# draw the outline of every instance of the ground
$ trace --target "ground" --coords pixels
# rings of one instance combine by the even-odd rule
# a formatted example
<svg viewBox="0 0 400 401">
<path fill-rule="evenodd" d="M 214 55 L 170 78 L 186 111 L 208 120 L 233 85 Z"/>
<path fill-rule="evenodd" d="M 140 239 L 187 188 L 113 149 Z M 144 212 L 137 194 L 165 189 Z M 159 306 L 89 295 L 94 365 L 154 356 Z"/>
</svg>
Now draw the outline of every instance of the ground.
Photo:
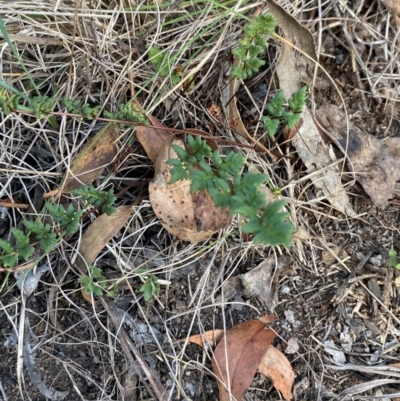
<svg viewBox="0 0 400 401">
<path fill-rule="evenodd" d="M 118 153 L 95 178 L 94 186 L 117 193 L 116 206 L 132 205 L 133 213 L 94 258 L 109 284 L 118 283 L 118 296 L 104 298 L 111 310 L 97 296 L 95 305 L 82 297 L 78 252 L 84 233 L 100 214 L 98 210 L 87 211 L 81 218 L 79 231 L 60 240 L 57 246 L 40 260 L 39 266 L 48 266 L 28 297 L 21 293 L 21 278 L 7 267 L 0 270 L 0 399 L 9 401 L 57 399 L 76 400 L 219 400 L 217 382 L 211 367 L 212 347 L 204 349 L 187 341 L 189 336 L 214 329 L 225 329 L 265 315 L 275 314 L 278 320 L 269 326 L 278 333 L 272 345 L 285 354 L 295 374 L 292 400 L 369 399 L 385 395 L 384 401 L 400 399 L 397 366 L 385 375 L 373 368 L 399 363 L 400 290 L 394 283 L 400 272 L 391 265 L 389 250 L 400 250 L 398 192 L 388 193 L 386 206 L 376 207 L 358 180 L 351 181 L 347 170 L 342 171 L 354 218 L 339 211 L 314 187 L 305 165 L 283 131 L 271 141 L 257 122 L 266 98 L 280 89 L 275 67 L 282 45 L 274 38 L 264 56 L 265 66 L 234 93 L 245 128 L 266 148 L 286 156 L 276 159 L 242 146 L 252 144 L 237 134 L 236 122 L 227 116 L 229 74 L 233 61 L 232 51 L 242 36 L 244 25 L 259 12 L 268 13 L 268 4 L 229 2 L 149 2 L 139 6 L 129 2 L 54 2 L 50 0 L 33 5 L 15 0 L 1 5 L 2 80 L 10 86 L 32 97 L 33 88 L 56 100 L 52 110 L 53 121 L 46 117 L 38 118 L 22 108 L 23 99 L 14 111 L 1 113 L 1 236 L 8 240 L 11 227 L 22 227 L 21 220 L 42 217 L 43 193 L 57 189 L 73 159 L 104 124 L 105 119 L 90 120 L 65 109 L 62 99 L 69 98 L 114 112 L 135 94 L 142 107 L 170 129 L 197 129 L 237 143 L 236 149 L 247 157 L 247 167 L 268 173 L 284 198 L 298 230 L 290 247 L 256 245 L 242 232 L 243 221 L 236 216 L 228 227 L 193 245 L 167 232 L 150 205 L 148 187 L 154 176 L 154 166 L 131 126 L 119 127 L 115 141 Z M 327 103 L 347 110 L 351 126 L 382 141 L 398 137 L 397 15 L 384 1 L 289 2 L 284 0 L 278 2 L 312 33 L 321 68 L 316 76 L 309 78 L 308 108 L 315 111 Z M 236 280 L 266 261 L 273 267 L 267 282 L 273 296 L 249 295 Z M 244 398 L 251 401 L 284 399 L 267 378 L 258 372 Z M 162 284 L 158 295 L 145 303 L 140 289 L 144 279 L 138 268 L 154 274 Z M 147 58 L 147 49 L 152 46 L 165 50 L 170 58 L 166 74 Z M 51 198 L 56 202 L 84 206 L 69 193 Z M 176 85 L 185 76 L 194 81 L 194 87 Z M 330 143 L 332 152 L 343 157 L 335 143 Z M 9 200 L 30 207 L 10 207 Z M 24 363 L 19 375 L 18 359 L 22 354 Z M 376 383 L 379 378 L 395 380 Z M 233 148 L 222 144 L 223 152 Z M 156 391 L 166 389 L 163 398 Z"/>
</svg>

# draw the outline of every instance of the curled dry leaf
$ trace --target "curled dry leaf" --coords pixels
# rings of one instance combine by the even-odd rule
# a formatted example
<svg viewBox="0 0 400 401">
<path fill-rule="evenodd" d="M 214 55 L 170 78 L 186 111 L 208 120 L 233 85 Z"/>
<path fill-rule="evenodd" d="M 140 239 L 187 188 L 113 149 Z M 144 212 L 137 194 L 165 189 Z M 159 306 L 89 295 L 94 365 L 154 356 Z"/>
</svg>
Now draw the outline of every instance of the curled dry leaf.
<svg viewBox="0 0 400 401">
<path fill-rule="evenodd" d="M 111 125 L 106 125 L 103 129 L 96 134 L 74 159 L 71 169 L 67 172 L 64 184 L 59 188 L 45 194 L 45 198 L 57 195 L 59 193 L 67 193 L 83 185 L 91 184 L 101 173 L 103 169 L 111 163 L 117 154 L 117 150 L 116 141 L 118 137 L 117 129 Z"/>
<path fill-rule="evenodd" d="M 220 329 L 215 329 L 217 330 L 211 330 L 195 335 L 189 337 L 188 340 L 191 343 L 196 344 L 204 348 L 204 347 L 209 346 L 214 346 L 220 341 L 224 334 L 224 330 Z"/>
<path fill-rule="evenodd" d="M 242 400 L 246 391 L 250 387 L 260 362 L 275 337 L 275 333 L 272 330 L 266 329 L 264 324 L 259 321 L 252 320 L 237 325 L 228 330 L 225 336 L 219 343 L 214 352 L 212 363 L 212 368 L 214 373 L 218 379 L 218 384 L 220 401 L 226 401 L 231 400 L 231 396 L 238 401 Z"/>
<path fill-rule="evenodd" d="M 190 180 L 184 180 L 178 181 L 173 184 L 169 184 L 171 176 L 170 172 L 171 166 L 167 165 L 166 161 L 170 159 L 177 158 L 175 151 L 171 148 L 172 144 L 184 147 L 183 141 L 170 138 L 163 143 L 159 150 L 155 162 L 155 176 L 149 187 L 150 201 L 157 216 L 160 220 L 164 228 L 173 235 L 185 241 L 189 241 L 193 243 L 201 241 L 206 239 L 219 230 L 226 227 L 231 221 L 228 211 L 215 207 L 214 203 L 207 193 L 198 191 L 192 195 L 190 192 Z"/>
<path fill-rule="evenodd" d="M 264 355 L 258 367 L 258 371 L 271 380 L 275 388 L 281 392 L 286 401 L 290 401 L 291 397 L 291 391 L 295 377 L 291 364 L 282 352 L 271 346 L 268 349 Z"/>
</svg>

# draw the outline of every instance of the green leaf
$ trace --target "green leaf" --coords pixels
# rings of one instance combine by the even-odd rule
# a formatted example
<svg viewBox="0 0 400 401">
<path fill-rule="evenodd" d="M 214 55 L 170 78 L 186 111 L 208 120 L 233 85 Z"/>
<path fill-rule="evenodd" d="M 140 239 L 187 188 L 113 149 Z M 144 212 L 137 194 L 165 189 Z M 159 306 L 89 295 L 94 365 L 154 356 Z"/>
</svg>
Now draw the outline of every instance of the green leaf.
<svg viewBox="0 0 400 401">
<path fill-rule="evenodd" d="M 35 115 L 37 118 L 41 118 L 44 116 L 49 114 L 52 110 L 55 104 L 56 100 L 55 98 L 50 98 L 47 96 L 36 96 L 31 99 L 31 106 Z"/>
<path fill-rule="evenodd" d="M 186 150 L 181 147 L 177 145 L 171 145 L 172 149 L 174 150 L 177 155 L 178 159 L 182 161 L 182 162 L 186 162 L 189 155 L 186 151 Z"/>
<path fill-rule="evenodd" d="M 285 201 L 276 201 L 269 204 L 268 205 L 261 217 L 255 216 L 249 220 L 248 224 L 244 226 L 243 231 L 247 233 L 255 233 L 253 240 L 256 243 L 261 242 L 267 245 L 276 246 L 282 244 L 288 247 L 290 246 L 291 241 L 294 231 L 294 225 L 287 221 L 289 216 L 288 213 L 280 211 L 285 204 Z"/>
<path fill-rule="evenodd" d="M 151 64 L 158 66 L 163 62 L 165 56 L 162 50 L 156 47 L 151 46 L 148 50 L 148 58 Z"/>
<path fill-rule="evenodd" d="M 390 250 L 389 253 L 389 255 L 392 266 L 396 266 L 398 262 L 397 261 L 397 252 L 393 250 Z"/>
<path fill-rule="evenodd" d="M 266 107 L 270 114 L 275 117 L 279 117 L 283 115 L 284 109 L 283 105 L 285 101 L 284 97 L 284 93 L 282 89 L 277 92 L 277 93 L 271 100 L 270 102 L 266 104 Z"/>
<path fill-rule="evenodd" d="M 10 243 L 11 242 L 5 241 L 7 240 L 0 239 L 0 247 L 6 254 L 10 254 L 14 252 L 15 252 L 13 248 Z"/>
<path fill-rule="evenodd" d="M 289 128 L 290 129 L 294 127 L 299 121 L 301 116 L 301 113 L 297 113 L 287 112 L 284 116 L 286 122 Z"/>
<path fill-rule="evenodd" d="M 307 94 L 307 86 L 302 86 L 304 87 L 300 88 L 297 92 L 293 93 L 291 97 L 288 101 L 289 106 L 294 113 L 301 113 L 305 105 Z"/>
<path fill-rule="evenodd" d="M 98 285 L 94 284 L 92 288 L 92 291 L 94 295 L 101 296 L 103 295 L 103 289 Z"/>
<path fill-rule="evenodd" d="M 184 180 L 189 179 L 189 175 L 188 172 L 184 166 L 180 165 L 181 166 L 176 166 L 171 169 L 170 171 L 171 177 L 169 183 L 170 184 L 172 184 L 180 180 Z M 168 159 L 167 164 L 169 164 L 168 162 L 173 161 Z"/>
<path fill-rule="evenodd" d="M 174 85 L 178 84 L 181 80 L 181 79 L 180 75 L 173 73 L 171 76 L 171 81 L 173 85 Z"/>
<path fill-rule="evenodd" d="M 11 231 L 15 239 L 16 245 L 16 247 L 20 256 L 26 261 L 31 257 L 34 252 L 34 247 L 30 246 L 30 240 L 28 236 L 24 234 L 25 233 L 21 230 L 13 227 Z"/>
<path fill-rule="evenodd" d="M 11 268 L 15 266 L 17 262 L 18 258 L 19 257 L 15 254 L 13 255 L 6 255 L 0 256 L 0 265 L 2 265 L 4 267 L 9 267 Z"/>
<path fill-rule="evenodd" d="M 279 120 L 277 119 L 271 119 L 271 118 L 267 116 L 263 116 L 262 119 L 264 129 L 267 131 L 268 135 L 272 138 L 274 138 L 278 129 L 279 125 Z"/>
<path fill-rule="evenodd" d="M 37 237 L 39 240 L 39 244 L 44 251 L 47 252 L 51 250 L 57 243 L 58 242 L 56 233 L 44 233 L 42 234 L 38 234 Z"/>
</svg>

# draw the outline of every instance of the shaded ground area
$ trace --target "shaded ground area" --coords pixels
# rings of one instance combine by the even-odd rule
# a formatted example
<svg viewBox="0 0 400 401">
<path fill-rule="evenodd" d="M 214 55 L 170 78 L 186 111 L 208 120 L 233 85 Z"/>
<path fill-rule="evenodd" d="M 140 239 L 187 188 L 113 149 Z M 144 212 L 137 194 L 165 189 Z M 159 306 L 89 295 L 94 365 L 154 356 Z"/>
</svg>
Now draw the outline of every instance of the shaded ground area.
<svg viewBox="0 0 400 401">
<path fill-rule="evenodd" d="M 118 159 L 95 183 L 112 186 L 119 195 L 118 204 L 133 205 L 134 215 L 95 260 L 108 280 L 119 282 L 119 296 L 108 301 L 120 326 L 116 325 L 100 301 L 96 308 L 82 298 L 75 262 L 80 233 L 66 239 L 45 261 L 50 267 L 24 305 L 13 275 L 1 271 L 3 290 L 0 296 L 0 399 L 15 401 L 22 399 L 18 387 L 18 356 L 25 355 L 20 378 L 25 397 L 36 401 L 48 399 L 87 400 L 157 400 L 157 382 L 166 390 L 168 400 L 218 400 L 217 384 L 211 368 L 212 351 L 184 341 L 191 335 L 213 329 L 224 329 L 273 312 L 279 320 L 271 325 L 278 333 L 273 345 L 287 356 L 296 375 L 292 400 L 346 400 L 346 389 L 364 384 L 359 393 L 351 389 L 348 399 L 385 395 L 387 399 L 400 399 L 397 381 L 367 388 L 373 380 L 399 377 L 399 366 L 385 376 L 373 368 L 399 363 L 400 289 L 393 284 L 400 272 L 391 266 L 387 251 L 400 249 L 398 194 L 396 189 L 385 209 L 376 209 L 361 185 L 343 171 L 343 179 L 357 217 L 349 218 L 332 208 L 328 201 L 313 201 L 321 196 L 308 178 L 306 168 L 282 133 L 273 141 L 256 129 L 260 99 L 280 87 L 273 74 L 280 45 L 272 42 L 266 57 L 266 68 L 244 84 L 236 95 L 244 124 L 266 147 L 284 150 L 290 156 L 273 163 L 263 154 L 245 153 L 250 163 L 273 177 L 295 212 L 299 230 L 290 249 L 265 247 L 252 244 L 241 232 L 242 221 L 235 218 L 230 227 L 200 244 L 187 244 L 167 234 L 150 207 L 147 188 L 153 176 L 153 166 L 129 129 L 121 130 Z M 58 86 L 62 96 L 73 95 L 90 103 L 118 105 L 131 97 L 134 82 L 146 111 L 156 104 L 152 112 L 167 127 L 196 128 L 239 141 L 227 121 L 217 123 L 208 112 L 213 105 L 224 111 L 224 93 L 232 60 L 230 51 L 241 36 L 244 22 L 231 23 L 225 15 L 210 32 L 200 29 L 222 14 L 226 7 L 200 7 L 183 2 L 157 14 L 150 4 L 138 12 L 126 12 L 126 4 L 115 4 L 118 13 L 105 4 L 99 4 L 100 18 L 91 5 L 74 20 L 75 4 L 66 5 L 58 20 L 37 20 L 69 44 L 76 43 L 74 63 L 61 44 L 23 41 L 15 42 L 27 65 L 38 70 L 34 79 L 45 81 L 43 91 Z M 362 131 L 383 140 L 398 136 L 396 20 L 380 2 L 345 4 L 337 1 L 319 8 L 314 1 L 296 10 L 290 2 L 280 1 L 314 36 L 321 63 L 338 87 L 320 72 L 308 97 L 311 107 L 328 103 L 347 108 L 350 122 Z M 58 186 L 70 158 L 99 126 L 85 120 L 59 115 L 60 130 L 34 123 L 33 117 L 3 116 L 1 137 L 4 143 L 1 183 L 13 197 L 26 203 L 38 190 L 46 192 Z M 154 68 L 143 54 L 152 41 L 174 53 L 181 48 L 187 50 L 174 61 L 185 68 L 210 58 L 195 74 L 196 91 L 173 90 L 162 102 L 155 102 L 174 86 L 163 77 L 154 77 Z M 234 277 L 248 273 L 270 257 L 274 267 L 267 285 L 272 297 L 246 296 Z M 37 29 L 32 21 L 23 21 L 30 9 L 17 3 L 1 13 L 11 36 L 21 34 L 33 38 L 21 28 Z M 282 400 L 268 379 L 257 373 L 245 400 Z M 135 268 L 144 268 L 162 280 L 159 297 L 145 303 L 139 290 L 142 280 Z M 3 235 L 27 213 L 3 208 L 1 219 Z M 20 68 L 9 52 L 4 57 L 3 74 L 18 83 Z M 127 38 L 134 32 L 144 32 L 144 43 Z M 43 2 L 43 10 L 54 10 L 57 5 Z M 84 216 L 82 230 L 90 225 L 91 216 Z M 120 341 L 122 331 L 130 340 L 130 346 Z M 48 69 L 39 68 L 42 59 L 49 63 Z M 292 180 L 299 180 L 291 190 L 287 184 Z M 199 35 L 191 47 L 187 39 Z M 22 333 L 25 341 L 17 342 Z M 333 144 L 332 151 L 341 154 Z"/>
</svg>

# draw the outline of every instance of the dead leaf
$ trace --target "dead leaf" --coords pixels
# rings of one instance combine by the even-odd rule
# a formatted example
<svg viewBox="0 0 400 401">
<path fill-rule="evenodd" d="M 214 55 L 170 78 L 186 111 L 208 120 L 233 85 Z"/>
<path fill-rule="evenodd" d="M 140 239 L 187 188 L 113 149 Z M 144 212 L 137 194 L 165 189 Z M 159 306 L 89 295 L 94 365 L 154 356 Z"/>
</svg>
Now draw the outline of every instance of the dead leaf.
<svg viewBox="0 0 400 401">
<path fill-rule="evenodd" d="M 118 133 L 116 128 L 109 124 L 96 134 L 74 159 L 71 169 L 66 174 L 66 178 L 63 185 L 57 189 L 47 193 L 43 197 L 45 198 L 54 196 L 60 193 L 67 193 L 75 189 L 93 182 L 101 173 L 103 169 L 111 163 L 117 154 L 117 147 L 115 143 L 118 137 Z"/>
<path fill-rule="evenodd" d="M 295 377 L 293 370 L 290 363 L 283 353 L 271 346 L 268 349 L 264 355 L 257 370 L 272 381 L 275 388 L 281 392 L 286 401 L 290 401 L 291 397 L 291 391 Z"/>
<path fill-rule="evenodd" d="M 217 330 L 211 330 L 195 335 L 190 336 L 188 339 L 189 342 L 192 343 L 196 344 L 204 348 L 206 346 L 214 346 L 220 341 L 224 334 L 224 330 L 220 329 L 215 329 Z"/>
<path fill-rule="evenodd" d="M 264 260 L 256 267 L 252 269 L 247 273 L 229 278 L 223 283 L 223 294 L 219 295 L 217 299 L 220 301 L 229 301 L 239 294 L 247 298 L 257 298 L 272 314 L 278 303 L 277 288 L 280 273 L 290 264 L 289 258 L 283 256 L 279 257 L 276 264 L 273 254 L 272 256 Z"/>
<path fill-rule="evenodd" d="M 309 111 L 306 107 L 302 112 L 303 124 L 299 129 L 297 135 L 292 139 L 292 143 L 296 149 L 299 156 L 307 168 L 307 171 L 315 187 L 322 191 L 323 194 L 333 207 L 350 217 L 354 217 L 356 214 L 351 206 L 349 198 L 341 182 L 341 166 L 337 162 L 336 156 L 330 148 L 323 141 L 316 125 Z"/>
<path fill-rule="evenodd" d="M 171 146 L 176 145 L 184 147 L 183 141 L 170 138 L 164 142 L 158 153 L 155 163 L 155 176 L 149 187 L 150 202 L 157 216 L 160 220 L 164 228 L 173 235 L 185 241 L 189 241 L 193 243 L 205 240 L 220 229 L 224 228 L 230 223 L 231 219 L 227 210 L 216 208 L 212 200 L 207 193 L 203 192 L 190 193 L 190 180 L 182 180 L 172 184 L 169 183 L 171 177 L 170 172 L 171 166 L 166 164 L 167 159 L 178 158 Z"/>
<path fill-rule="evenodd" d="M 265 324 L 273 323 L 274 322 L 278 319 L 277 316 L 273 315 L 264 315 L 258 319 L 259 321 Z"/>
<path fill-rule="evenodd" d="M 230 394 L 238 401 L 242 400 L 246 391 L 251 384 L 259 364 L 266 352 L 275 336 L 275 334 L 272 330 L 266 329 L 264 324 L 258 321 L 253 320 L 242 323 L 231 328 L 220 342 L 215 350 L 212 360 L 212 368 L 214 373 L 218 378 L 219 397 L 220 401 L 226 401 L 231 400 Z"/>
<path fill-rule="evenodd" d="M 314 185 L 321 191 L 335 208 L 351 217 L 355 215 L 346 192 L 341 184 L 340 175 L 341 170 L 337 164 L 335 156 L 323 142 L 308 109 L 304 108 L 302 115 L 303 123 L 297 127 L 297 134 L 293 137 L 292 142 L 299 156 L 307 167 Z M 289 44 L 283 42 L 281 51 L 278 61 L 276 71 L 279 79 L 279 83 L 284 92 L 285 98 L 289 98 L 293 93 L 299 89 L 302 80 L 309 86 L 311 82 L 313 62 L 303 55 L 294 50 Z M 317 60 L 313 39 L 309 31 L 303 27 L 281 7 L 275 4 L 272 0 L 267 0 L 270 10 L 276 17 L 279 25 L 282 29 L 287 40 L 314 60 Z"/>
<path fill-rule="evenodd" d="M 214 329 L 216 330 L 211 330 L 198 334 L 190 336 L 187 340 L 191 343 L 196 344 L 204 348 L 206 346 L 214 346 L 219 343 L 223 336 L 225 331 L 221 329 Z M 270 315 L 266 315 L 259 318 L 258 320 L 264 324 L 268 324 L 276 321 L 278 316 Z M 181 340 L 185 342 L 185 339 Z"/>
<path fill-rule="evenodd" d="M 400 179 L 400 138 L 390 138 L 384 141 L 365 133 L 356 127 L 350 126 L 347 134 L 346 119 L 345 114 L 338 106 L 327 104 L 321 107 L 317 113 L 317 117 L 322 126 L 329 134 L 347 155 L 349 159 L 348 167 L 354 172 L 355 178 L 363 187 L 365 191 L 370 197 L 375 206 L 382 208 L 388 204 L 389 198 L 393 197 L 393 192 L 395 187 L 396 181 Z"/>
<path fill-rule="evenodd" d="M 150 115 L 146 115 L 149 120 L 150 124 L 149 126 L 138 126 L 136 129 L 136 136 L 138 140 L 141 144 L 145 150 L 150 159 L 155 162 L 158 153 L 165 140 L 171 138 L 171 133 L 154 117 Z M 142 109 L 140 105 L 138 106 Z"/>
<path fill-rule="evenodd" d="M 301 80 L 310 86 L 313 73 L 313 62 L 299 52 L 294 50 L 290 45 L 283 42 L 281 52 L 277 64 L 276 70 L 280 84 L 280 88 L 283 89 L 286 99 L 290 98 L 293 93 L 299 89 Z M 284 33 L 286 39 L 292 44 L 305 53 L 314 60 L 317 60 L 313 37 L 311 33 L 281 7 L 271 0 L 266 0 L 272 14 L 277 18 L 278 24 Z"/>
<path fill-rule="evenodd" d="M 308 169 L 310 177 L 314 184 L 326 197 L 335 208 L 351 217 L 355 215 L 346 192 L 343 187 L 340 180 L 340 169 L 336 162 L 335 156 L 323 142 L 308 109 L 304 108 L 302 115 L 303 123 L 297 127 L 297 134 L 293 137 L 292 142 L 302 160 Z M 303 55 L 294 50 L 289 44 L 283 43 L 276 70 L 279 79 L 279 83 L 285 94 L 285 98 L 289 98 L 293 93 L 299 89 L 302 80 L 309 86 L 311 82 L 313 62 Z M 281 7 L 275 4 L 272 0 L 267 0 L 271 12 L 276 16 L 279 25 L 282 29 L 287 40 L 314 60 L 317 60 L 313 39 L 309 31 L 301 25 Z"/>
<path fill-rule="evenodd" d="M 274 255 L 273 255 L 263 261 L 256 267 L 252 269 L 247 273 L 240 276 L 243 289 L 243 295 L 248 298 L 257 297 L 268 310 L 273 313 L 275 308 L 278 304 L 277 287 L 279 276 L 275 270 L 276 262 Z"/>
<path fill-rule="evenodd" d="M 293 236 L 293 239 L 303 240 L 304 241 L 312 239 L 312 235 L 305 229 L 302 227 L 298 227 L 296 231 Z"/>
<path fill-rule="evenodd" d="M 76 261 L 76 266 L 83 275 L 87 275 L 88 266 L 91 266 L 97 256 L 106 245 L 111 238 L 123 227 L 131 215 L 133 211 L 131 206 L 121 206 L 117 208 L 116 212 L 109 216 L 107 214 L 103 214 L 96 219 L 87 229 L 82 236 L 79 249 L 79 255 Z M 88 302 L 92 303 L 92 297 L 84 292 L 83 286 L 81 290 L 83 296 Z"/>
</svg>

